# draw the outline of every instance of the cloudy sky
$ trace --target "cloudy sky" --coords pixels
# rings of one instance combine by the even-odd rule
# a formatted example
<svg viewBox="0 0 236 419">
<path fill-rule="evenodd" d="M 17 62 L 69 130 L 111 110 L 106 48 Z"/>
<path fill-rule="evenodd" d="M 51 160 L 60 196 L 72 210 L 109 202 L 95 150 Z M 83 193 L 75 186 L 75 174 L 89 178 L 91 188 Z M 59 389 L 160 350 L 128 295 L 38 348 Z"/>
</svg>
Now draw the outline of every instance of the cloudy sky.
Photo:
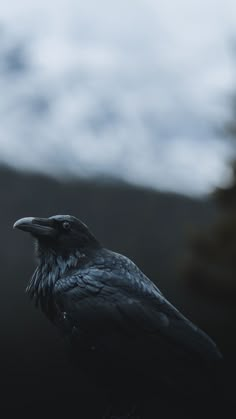
<svg viewBox="0 0 236 419">
<path fill-rule="evenodd" d="M 230 114 L 229 97 L 236 86 L 234 48 L 236 37 L 236 0 L 121 0 L 115 2 L 110 0 L 50 0 L 9 0 L 0 7 L 0 160 L 16 166 L 53 173 L 92 175 L 110 175 L 152 187 L 196 195 L 208 192 L 216 185 L 225 181 L 228 177 L 227 160 L 232 154 L 231 145 L 224 140 L 222 127 Z"/>
</svg>

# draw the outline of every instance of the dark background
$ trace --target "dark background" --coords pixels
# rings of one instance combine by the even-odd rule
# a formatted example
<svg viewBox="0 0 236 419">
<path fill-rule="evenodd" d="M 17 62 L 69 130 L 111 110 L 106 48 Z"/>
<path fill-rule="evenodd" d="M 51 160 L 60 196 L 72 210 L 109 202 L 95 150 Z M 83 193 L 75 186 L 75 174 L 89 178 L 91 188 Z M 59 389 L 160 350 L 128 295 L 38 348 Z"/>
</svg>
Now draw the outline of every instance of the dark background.
<svg viewBox="0 0 236 419">
<path fill-rule="evenodd" d="M 0 319 L 1 324 L 0 359 L 0 414 L 4 417 L 70 417 L 68 411 L 76 413 L 76 417 L 97 419 L 102 403 L 101 389 L 92 387 L 85 376 L 74 375 L 63 341 L 57 331 L 29 300 L 25 288 L 35 268 L 33 240 L 28 235 L 12 229 L 13 223 L 21 217 L 72 214 L 84 221 L 105 246 L 128 256 L 154 281 L 171 302 L 215 340 L 224 356 L 224 372 L 221 377 L 223 417 L 230 418 L 229 407 L 235 398 L 236 304 L 236 185 L 235 145 L 236 131 L 235 44 L 235 6 L 232 0 L 215 6 L 210 1 L 148 2 L 92 2 L 67 1 L 35 2 L 9 0 L 1 7 L 0 28 Z M 200 197 L 194 198 L 172 193 L 158 192 L 158 188 L 181 192 Z M 190 418 L 198 403 L 197 397 L 186 416 Z M 132 186 L 121 179 L 137 184 L 141 183 L 147 187 Z M 226 186 L 213 191 L 220 183 Z M 227 186 L 229 178 L 230 168 L 233 175 Z"/>
<path fill-rule="evenodd" d="M 97 180 L 84 181 L 76 180 L 61 182 L 44 176 L 14 171 L 4 166 L 0 170 L 1 205 L 0 210 L 1 251 L 0 275 L 1 363 L 1 379 L 4 386 L 3 405 L 7 410 L 38 415 L 44 414 L 51 409 L 55 415 L 60 413 L 60 398 L 67 387 L 68 362 L 63 342 L 57 331 L 29 301 L 24 291 L 27 283 L 35 267 L 33 242 L 29 236 L 13 230 L 12 226 L 16 219 L 26 216 L 49 216 L 55 214 L 72 214 L 80 218 L 87 224 L 106 247 L 125 254 L 136 262 L 139 266 L 158 286 L 173 303 L 202 328 L 216 341 L 232 371 L 235 367 L 234 362 L 236 345 L 235 326 L 236 317 L 234 264 L 235 260 L 231 254 L 231 265 L 227 263 L 230 279 L 223 272 L 223 280 L 215 275 L 223 270 L 219 255 L 211 249 L 218 246 L 218 253 L 229 252 L 229 243 L 235 250 L 235 234 L 230 239 L 214 239 L 223 219 L 229 219 L 227 210 L 220 207 L 219 202 L 229 202 L 232 210 L 233 186 L 225 190 L 217 191 L 221 198 L 193 199 L 174 194 L 160 193 L 152 190 L 132 187 L 126 184 L 113 181 Z M 80 398 L 79 412 L 86 410 L 85 398 Z M 78 392 L 83 391 L 83 384 L 78 382 Z M 214 272 L 210 272 L 213 264 Z"/>
</svg>

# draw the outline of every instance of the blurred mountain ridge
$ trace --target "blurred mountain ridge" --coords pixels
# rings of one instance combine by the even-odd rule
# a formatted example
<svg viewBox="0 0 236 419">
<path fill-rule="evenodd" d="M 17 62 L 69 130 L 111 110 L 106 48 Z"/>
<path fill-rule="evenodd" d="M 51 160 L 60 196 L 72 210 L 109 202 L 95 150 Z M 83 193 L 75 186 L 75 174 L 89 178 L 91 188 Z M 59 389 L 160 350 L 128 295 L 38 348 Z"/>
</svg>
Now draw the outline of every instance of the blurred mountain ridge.
<svg viewBox="0 0 236 419">
<path fill-rule="evenodd" d="M 230 344 L 233 351 L 231 332 L 224 338 L 224 322 L 230 325 L 229 319 L 234 320 L 226 303 L 222 303 L 194 294 L 181 279 L 182 266 L 188 247 L 188 238 L 197 230 L 207 228 L 216 219 L 217 211 L 213 203 L 208 199 L 197 200 L 175 194 L 165 193 L 121 183 L 113 179 L 101 179 L 86 180 L 77 179 L 60 181 L 46 176 L 22 172 L 2 166 L 0 170 L 0 188 L 1 194 L 0 217 L 1 244 L 0 283 L 1 353 L 1 370 L 5 388 L 7 408 L 13 396 L 15 401 L 13 408 L 26 414 L 32 412 L 37 404 L 42 412 L 46 405 L 54 411 L 54 400 L 59 400 L 64 390 L 60 384 L 61 380 L 66 380 L 70 373 L 69 366 L 63 342 L 55 329 L 33 305 L 23 291 L 35 267 L 33 242 L 29 236 L 13 231 L 12 226 L 16 219 L 27 216 L 48 216 L 59 213 L 72 214 L 80 218 L 87 224 L 106 247 L 125 254 L 136 262 L 141 269 L 151 278 L 172 302 L 214 338 L 221 348 Z M 81 412 L 87 411 L 86 396 L 81 396 L 80 402 Z M 83 394 L 83 388 L 90 383 L 80 383 L 77 391 Z M 101 403 L 99 392 L 93 396 L 97 404 Z M 56 411 L 60 414 L 60 406 Z"/>
<path fill-rule="evenodd" d="M 1 310 L 12 312 L 12 308 L 19 310 L 21 314 L 26 311 L 24 289 L 34 268 L 34 261 L 32 240 L 26 235 L 19 234 L 11 229 L 15 219 L 27 216 L 49 216 L 55 214 L 72 214 L 82 219 L 94 232 L 104 246 L 125 254 L 136 262 L 145 273 L 155 282 L 171 297 L 178 299 L 179 287 L 177 271 L 177 266 L 185 251 L 188 235 L 193 230 L 202 227 L 212 221 L 216 213 L 216 209 L 209 201 L 192 199 L 177 194 L 161 193 L 148 189 L 131 186 L 125 183 L 121 183 L 114 179 L 105 179 L 83 180 L 77 179 L 61 181 L 46 176 L 15 171 L 3 165 L 0 169 L 0 179 L 1 201 L 0 211 L 1 237 L 1 261 L 0 268 L 2 305 Z M 11 305 L 7 302 L 6 294 L 10 297 Z M 31 315 L 35 315 L 33 309 Z"/>
</svg>

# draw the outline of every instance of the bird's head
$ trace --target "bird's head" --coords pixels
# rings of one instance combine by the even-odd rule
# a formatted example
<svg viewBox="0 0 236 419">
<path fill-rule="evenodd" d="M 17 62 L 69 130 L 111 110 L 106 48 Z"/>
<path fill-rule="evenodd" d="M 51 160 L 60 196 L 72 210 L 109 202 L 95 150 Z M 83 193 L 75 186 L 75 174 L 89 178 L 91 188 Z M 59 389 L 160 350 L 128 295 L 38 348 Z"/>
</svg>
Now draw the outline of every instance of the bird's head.
<svg viewBox="0 0 236 419">
<path fill-rule="evenodd" d="M 67 255 L 76 250 L 83 251 L 83 252 L 89 249 L 93 249 L 99 247 L 99 243 L 92 233 L 91 233 L 86 225 L 74 216 L 66 215 L 58 215 L 47 218 L 39 218 L 29 217 L 20 219 L 16 221 L 13 227 L 30 233 L 37 240 L 39 252 L 47 252 L 51 251 L 56 253 L 58 255 Z"/>
</svg>

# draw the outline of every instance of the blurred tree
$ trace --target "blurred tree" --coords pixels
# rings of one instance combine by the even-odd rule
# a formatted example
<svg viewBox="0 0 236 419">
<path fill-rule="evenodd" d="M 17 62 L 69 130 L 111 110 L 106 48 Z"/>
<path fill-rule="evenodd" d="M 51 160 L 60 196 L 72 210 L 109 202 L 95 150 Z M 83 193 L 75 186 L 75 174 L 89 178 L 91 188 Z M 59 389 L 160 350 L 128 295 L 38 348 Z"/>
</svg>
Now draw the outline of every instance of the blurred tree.
<svg viewBox="0 0 236 419">
<path fill-rule="evenodd" d="M 232 162 L 233 172 L 232 180 L 229 185 L 223 188 L 217 188 L 212 195 L 212 199 L 217 203 L 219 213 L 216 221 L 208 229 L 193 234 L 190 240 L 190 250 L 184 270 L 185 278 L 194 289 L 214 298 L 219 297 L 228 301 L 234 301 L 236 297 L 236 162 Z"/>
</svg>

